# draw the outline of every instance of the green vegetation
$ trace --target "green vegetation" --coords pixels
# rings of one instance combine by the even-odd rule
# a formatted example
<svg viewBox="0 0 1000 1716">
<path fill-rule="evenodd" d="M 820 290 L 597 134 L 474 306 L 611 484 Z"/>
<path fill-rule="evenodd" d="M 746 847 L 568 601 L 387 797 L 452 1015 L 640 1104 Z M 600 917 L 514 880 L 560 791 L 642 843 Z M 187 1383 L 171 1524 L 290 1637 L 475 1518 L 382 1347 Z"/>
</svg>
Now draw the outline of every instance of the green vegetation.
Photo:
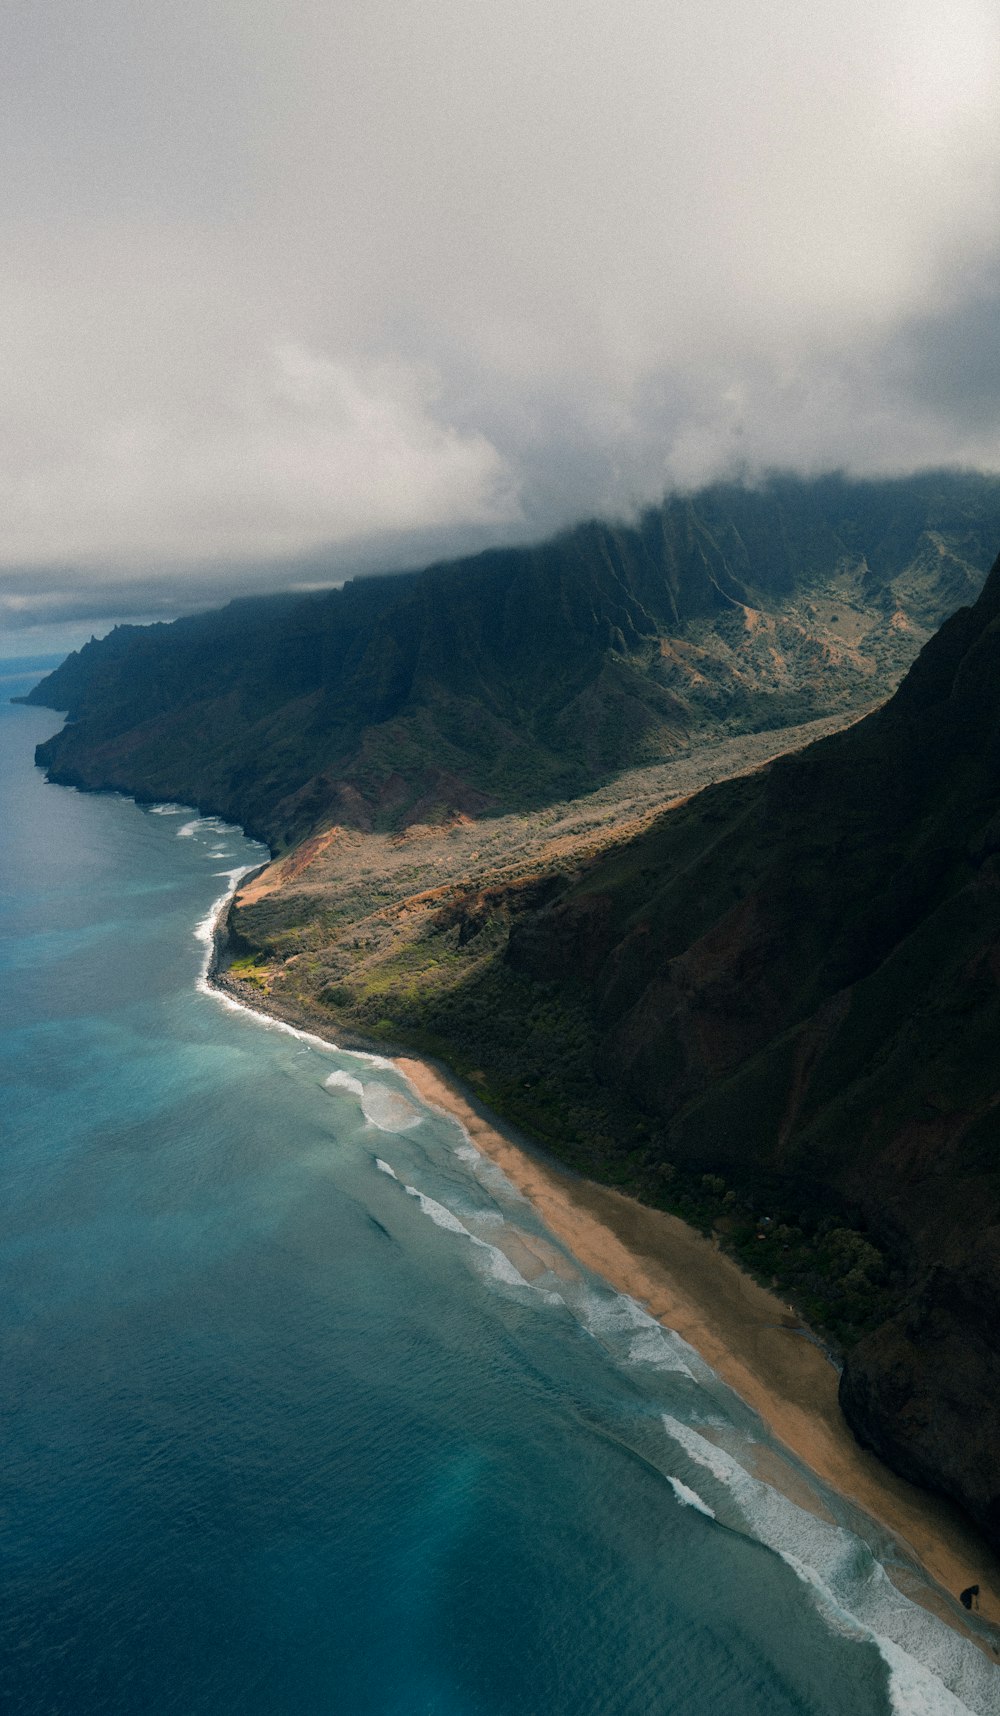
<svg viewBox="0 0 1000 1716">
<path fill-rule="evenodd" d="M 513 969 L 507 957 L 511 924 L 520 904 L 517 889 L 488 898 L 468 895 L 425 916 L 416 935 L 402 944 L 367 914 L 373 898 L 371 881 L 361 877 L 352 898 L 356 918 L 341 904 L 341 938 L 321 942 L 303 896 L 272 896 L 234 913 L 240 939 L 266 938 L 272 963 L 267 973 L 268 1004 L 282 1011 L 302 1009 L 311 1022 L 441 1059 L 468 1082 L 481 1101 L 567 1164 L 712 1233 L 767 1285 L 777 1287 L 830 1343 L 843 1351 L 899 1304 L 906 1279 L 863 1234 L 850 1228 L 838 1202 L 783 1185 L 779 1177 L 758 1168 L 713 1175 L 668 1160 L 669 1138 L 660 1120 L 616 1088 L 612 1066 L 602 1084 L 601 1031 L 586 987 L 538 979 Z M 230 966 L 230 978 L 260 980 L 260 967 L 243 958 Z M 323 952 L 303 966 L 303 950 L 319 946 Z M 385 887 L 377 888 L 377 909 L 384 905 Z"/>
<path fill-rule="evenodd" d="M 335 1025 L 436 1054 L 467 1078 L 487 1104 L 571 1164 L 713 1231 L 755 1273 L 789 1299 L 846 1354 L 842 1397 L 859 1432 L 902 1470 L 957 1497 L 995 1539 L 1000 1492 L 994 1409 L 1000 1378 L 1000 834 L 1000 565 L 974 608 L 956 613 L 920 657 L 892 702 L 864 721 L 755 773 L 714 786 L 621 841 L 600 847 L 598 805 L 575 846 L 545 871 L 541 819 L 522 819 L 531 863 L 398 900 L 351 922 L 348 882 L 314 883 L 313 924 L 328 886 L 349 926 L 314 944 L 301 897 L 294 902 L 295 934 L 280 930 L 284 894 L 236 912 L 238 933 L 282 949 L 270 975 L 269 1005 L 298 1005 Z M 296 937 L 313 948 L 317 975 L 303 970 Z"/>
<path fill-rule="evenodd" d="M 250 983 L 263 990 L 266 986 L 265 974 L 260 956 L 253 956 L 234 960 L 229 968 L 230 974 L 234 980 L 245 983 Z"/>
<path fill-rule="evenodd" d="M 1000 532 L 1000 479 L 938 473 L 884 483 L 776 478 L 758 490 L 724 484 L 666 501 L 631 526 L 589 523 L 536 548 L 498 550 L 415 574 L 358 580 L 330 592 L 243 602 L 169 626 L 125 627 L 78 652 L 31 694 L 32 701 L 70 710 L 73 723 L 38 751 L 54 779 L 190 801 L 234 818 L 281 851 L 330 822 L 379 831 L 499 808 L 524 810 L 588 790 L 626 768 L 662 762 L 705 733 L 765 731 L 869 705 L 893 688 L 932 625 L 977 592 Z"/>
<path fill-rule="evenodd" d="M 667 501 L 631 527 L 587 524 L 537 549 L 501 551 L 400 578 L 361 581 L 322 595 L 247 603 L 169 627 L 122 629 L 78 654 L 31 695 L 74 717 L 37 755 L 56 779 L 199 803 L 264 834 L 288 861 L 233 911 L 235 979 L 277 1011 L 441 1056 L 495 1109 L 570 1163 L 709 1229 L 846 1351 L 842 1398 L 858 1432 L 904 1471 L 957 1497 L 1000 1544 L 1000 1465 L 995 1432 L 1000 1346 L 1000 567 L 970 609 L 1000 535 L 1000 479 L 940 474 L 888 483 L 774 480 L 758 491 L 727 485 Z M 745 765 L 768 754 L 758 735 L 825 714 L 845 719 L 886 696 L 933 625 L 952 613 L 888 704 L 858 724 L 655 816 L 654 806 L 700 787 L 699 745 L 738 744 Z"/>
</svg>

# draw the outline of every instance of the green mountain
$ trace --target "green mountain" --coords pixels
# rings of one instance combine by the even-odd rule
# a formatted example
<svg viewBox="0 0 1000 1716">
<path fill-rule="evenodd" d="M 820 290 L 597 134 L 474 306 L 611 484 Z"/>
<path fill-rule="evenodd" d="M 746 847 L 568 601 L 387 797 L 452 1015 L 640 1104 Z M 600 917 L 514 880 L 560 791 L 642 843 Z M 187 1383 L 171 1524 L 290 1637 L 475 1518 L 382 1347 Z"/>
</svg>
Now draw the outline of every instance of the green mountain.
<svg viewBox="0 0 1000 1716">
<path fill-rule="evenodd" d="M 752 1264 L 776 1278 L 849 1347 L 840 1398 L 856 1433 L 901 1472 L 957 1498 L 1000 1545 L 1000 1085 L 1000 561 L 975 606 L 958 611 L 926 647 L 890 703 L 862 722 L 746 777 L 714 786 L 570 874 L 538 875 L 531 886 L 440 903 L 424 967 L 455 949 L 449 988 L 428 988 L 420 1013 L 432 1046 L 468 1074 L 477 1067 L 488 1099 L 582 1166 L 695 1216 L 715 1216 Z M 377 996 L 386 1031 L 417 1033 L 417 1019 L 401 975 Z M 248 945 L 276 945 L 264 903 L 235 914 Z M 348 980 L 330 1002 L 347 1019 L 366 1016 Z M 475 963 L 476 938 L 493 936 L 491 959 Z"/>
<path fill-rule="evenodd" d="M 668 758 L 705 732 L 774 729 L 830 712 L 869 706 L 895 684 L 931 627 L 978 591 L 1000 530 L 1000 480 L 988 477 L 939 473 L 893 482 L 775 479 L 761 489 L 719 485 L 648 511 L 634 527 L 588 523 L 537 548 L 495 551 L 414 574 L 357 581 L 325 593 L 243 602 L 168 626 L 124 627 L 77 653 L 32 693 L 31 700 L 70 712 L 71 724 L 38 752 L 53 780 L 191 801 L 239 820 L 281 849 L 330 822 L 375 829 L 504 807 L 531 807 L 585 790 L 623 769 Z"/>
<path fill-rule="evenodd" d="M 761 491 L 722 486 L 664 504 L 631 528 L 587 525 L 535 550 L 512 550 L 316 596 L 243 603 L 168 627 L 121 629 L 69 659 L 30 699 L 71 713 L 71 723 L 37 753 L 54 779 L 194 802 L 238 819 L 288 853 L 233 905 L 231 981 L 276 1012 L 436 1053 L 475 1083 L 484 1100 L 577 1166 L 714 1228 L 757 1272 L 775 1280 L 846 1353 L 841 1401 L 858 1434 L 899 1470 L 956 1498 L 1000 1546 L 1000 970 L 1000 562 L 981 591 L 989 543 L 1000 541 L 1000 482 L 937 474 L 893 483 L 776 480 Z M 692 764 L 723 738 L 724 772 L 759 758 L 762 730 L 873 704 L 901 674 L 929 627 L 951 613 L 883 708 L 830 737 L 657 812 L 708 777 Z"/>
</svg>

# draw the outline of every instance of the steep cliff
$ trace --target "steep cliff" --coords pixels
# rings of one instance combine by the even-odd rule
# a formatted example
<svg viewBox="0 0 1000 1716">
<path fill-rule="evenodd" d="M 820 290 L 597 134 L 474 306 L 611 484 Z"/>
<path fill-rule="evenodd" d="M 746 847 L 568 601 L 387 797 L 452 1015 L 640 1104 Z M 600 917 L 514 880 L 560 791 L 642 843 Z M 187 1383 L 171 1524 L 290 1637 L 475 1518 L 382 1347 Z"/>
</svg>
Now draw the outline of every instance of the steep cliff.
<svg viewBox="0 0 1000 1716">
<path fill-rule="evenodd" d="M 515 920 L 505 956 L 515 971 L 539 982 L 585 983 L 592 998 L 601 1077 L 663 1123 L 660 1150 L 669 1161 L 761 1187 L 759 1198 L 820 1201 L 860 1222 L 905 1272 L 906 1290 L 898 1312 L 849 1351 L 842 1389 L 843 1406 L 859 1435 L 907 1473 L 953 1495 L 1000 1541 L 1000 1446 L 995 1417 L 1000 1377 L 1000 600 L 1000 562 L 975 606 L 956 614 L 926 648 L 890 704 L 860 724 L 743 780 L 711 789 L 625 847 L 597 861 L 545 907 Z"/>
<path fill-rule="evenodd" d="M 120 629 L 74 656 L 32 694 L 32 700 L 69 711 L 72 723 L 39 751 L 39 759 L 60 782 L 186 799 L 236 818 L 281 849 L 331 821 L 376 829 L 495 807 L 523 808 L 584 790 L 625 768 L 663 760 L 706 732 L 773 728 L 872 703 L 893 688 L 931 626 L 977 592 L 988 563 L 986 544 L 1000 538 L 1000 480 L 939 474 L 886 483 L 777 479 L 762 489 L 722 486 L 667 501 L 631 527 L 589 523 L 537 548 L 496 551 L 415 574 L 359 581 L 325 593 L 245 602 L 168 626 Z"/>
<path fill-rule="evenodd" d="M 805 750 L 702 792 L 651 822 L 651 805 L 697 786 L 654 787 L 693 733 L 737 733 L 871 700 L 912 654 L 916 630 L 977 591 L 986 529 L 1000 539 L 993 480 L 933 478 L 899 484 L 776 484 L 762 492 L 724 488 L 663 506 L 630 531 L 590 525 L 551 544 L 313 597 L 244 604 L 170 627 L 118 632 L 72 659 L 32 697 L 74 718 L 38 755 L 57 779 L 200 802 L 296 848 L 232 912 L 243 980 L 273 1009 L 433 1050 L 475 1081 L 485 1099 L 577 1165 L 717 1226 L 847 1348 L 842 1403 L 858 1434 L 903 1471 L 957 1498 L 1000 1544 L 1000 1439 L 996 1438 L 1000 1281 L 1000 567 L 924 648 L 893 698 L 875 714 Z M 640 762 L 649 765 L 642 792 L 618 782 L 580 807 L 553 802 Z"/>
<path fill-rule="evenodd" d="M 375 838 L 334 831 L 306 845 L 238 901 L 232 916 L 246 959 L 245 976 L 274 1009 L 433 1050 L 475 1082 L 486 1100 L 576 1165 L 718 1228 L 752 1266 L 774 1278 L 845 1350 L 843 1406 L 858 1434 L 900 1470 L 957 1498 L 999 1542 L 1000 1446 L 996 1432 L 1000 1321 L 1000 562 L 975 606 L 955 613 L 922 653 L 892 700 L 868 719 L 754 772 L 708 788 L 624 839 L 625 798 L 613 808 L 609 790 L 556 811 Z"/>
</svg>

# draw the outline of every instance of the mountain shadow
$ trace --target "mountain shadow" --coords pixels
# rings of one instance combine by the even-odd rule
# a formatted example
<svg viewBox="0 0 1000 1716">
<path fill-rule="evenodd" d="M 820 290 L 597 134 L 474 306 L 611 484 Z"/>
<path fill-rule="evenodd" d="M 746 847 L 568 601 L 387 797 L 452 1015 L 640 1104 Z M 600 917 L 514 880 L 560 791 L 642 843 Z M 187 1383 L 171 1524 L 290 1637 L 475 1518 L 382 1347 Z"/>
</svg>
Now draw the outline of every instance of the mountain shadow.
<svg viewBox="0 0 1000 1716">
<path fill-rule="evenodd" d="M 588 996 L 594 1077 L 657 1124 L 654 1158 L 756 1191 L 757 1205 L 823 1208 L 867 1231 L 876 1245 L 850 1240 L 840 1284 L 843 1294 L 876 1292 L 883 1253 L 904 1273 L 905 1291 L 895 1312 L 848 1352 L 840 1399 L 857 1434 L 900 1472 L 956 1497 L 1000 1545 L 1000 1450 L 995 1417 L 1000 1390 L 1000 561 L 974 607 L 957 612 L 927 645 L 891 702 L 865 721 L 750 776 L 708 790 L 630 843 L 597 860 L 539 909 L 514 916 L 504 958 L 521 983 L 555 984 Z"/>
</svg>

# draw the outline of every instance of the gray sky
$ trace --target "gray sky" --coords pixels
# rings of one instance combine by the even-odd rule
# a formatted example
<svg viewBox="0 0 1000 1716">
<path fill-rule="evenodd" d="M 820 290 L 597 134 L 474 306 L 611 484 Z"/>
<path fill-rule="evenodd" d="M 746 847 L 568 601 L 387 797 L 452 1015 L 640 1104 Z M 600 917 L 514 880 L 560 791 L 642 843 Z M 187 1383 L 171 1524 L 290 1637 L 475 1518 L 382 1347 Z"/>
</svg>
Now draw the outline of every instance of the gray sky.
<svg viewBox="0 0 1000 1716">
<path fill-rule="evenodd" d="M 399 565 L 497 540 L 540 535 L 583 514 L 625 511 L 675 485 L 769 465 L 896 472 L 932 462 L 1000 467 L 1000 126 L 1000 7 L 987 0 L 498 0 L 10 0 L 0 15 L 0 624 L 166 610 L 239 588 L 330 580 L 360 566 Z"/>
</svg>

